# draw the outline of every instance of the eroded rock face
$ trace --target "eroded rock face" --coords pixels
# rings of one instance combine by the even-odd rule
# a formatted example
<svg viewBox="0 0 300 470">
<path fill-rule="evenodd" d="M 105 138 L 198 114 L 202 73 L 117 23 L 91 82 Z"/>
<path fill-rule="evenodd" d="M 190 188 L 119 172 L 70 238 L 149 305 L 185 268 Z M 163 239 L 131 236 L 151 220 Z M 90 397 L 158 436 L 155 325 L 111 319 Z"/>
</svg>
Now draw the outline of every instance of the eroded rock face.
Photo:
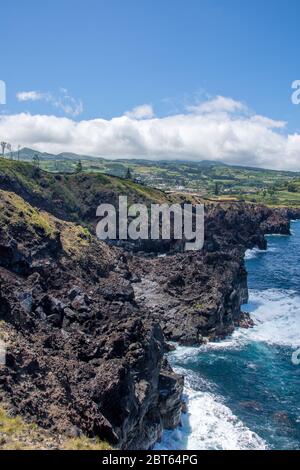
<svg viewBox="0 0 300 470">
<path fill-rule="evenodd" d="M 143 271 L 141 283 L 134 284 L 135 294 L 138 304 L 146 306 L 150 316 L 161 324 L 166 338 L 187 345 L 199 344 L 208 339 L 213 340 L 227 335 L 233 332 L 235 323 L 239 318 L 241 305 L 246 302 L 248 297 L 246 272 L 244 268 L 242 259 L 230 259 L 225 252 L 205 254 L 197 253 L 186 255 L 177 255 L 169 259 L 168 257 L 149 261 L 146 266 L 144 262 L 141 267 Z M 184 284 L 171 281 L 179 277 L 185 279 Z"/>
<path fill-rule="evenodd" d="M 15 411 L 42 426 L 71 436 L 83 433 L 89 436 L 97 436 L 120 448 L 149 449 L 160 439 L 163 429 L 176 427 L 180 423 L 181 398 L 183 387 L 183 378 L 175 374 L 164 359 L 165 341 L 160 325 L 144 314 L 144 310 L 138 307 L 135 300 L 126 258 L 122 252 L 111 249 L 91 236 L 84 238 L 81 231 L 71 225 L 51 219 L 58 232 L 38 235 L 34 225 L 18 229 L 18 218 L 14 223 L 0 230 L 0 318 L 9 330 L 6 367 L 0 367 L 0 387 L 3 398 L 8 399 Z M 53 251 L 53 236 L 61 241 Z M 167 374 L 168 380 L 163 379 Z"/>
<path fill-rule="evenodd" d="M 264 207 L 241 204 L 208 207 L 206 211 L 206 236 L 204 249 L 198 253 L 177 253 L 181 248 L 179 244 L 167 243 L 167 251 L 177 246 L 173 255 L 158 259 L 154 253 L 162 250 L 157 244 L 148 247 L 153 253 L 152 257 L 135 256 L 125 252 L 124 248 L 110 248 L 78 226 L 58 220 L 48 214 L 37 213 L 21 199 L 0 190 L 0 200 L 5 216 L 0 225 L 0 317 L 9 329 L 9 339 L 6 367 L 0 368 L 0 382 L 1 392 L 17 412 L 45 427 L 74 436 L 83 433 L 89 436 L 98 436 L 121 448 L 132 449 L 149 449 L 160 439 L 163 429 L 171 429 L 179 425 L 182 407 L 183 378 L 175 374 L 164 357 L 167 346 L 164 339 L 175 340 L 184 344 L 198 344 L 209 339 L 215 339 L 231 333 L 236 325 L 252 326 L 240 307 L 247 299 L 247 277 L 243 259 L 246 248 L 266 248 L 265 232 L 289 233 L 289 218 L 296 215 L 283 211 L 273 211 Z"/>
<path fill-rule="evenodd" d="M 1 317 L 11 326 L 11 343 L 8 349 L 7 366 L 0 370 L 1 387 L 18 411 L 29 418 L 33 418 L 41 426 L 53 428 L 66 433 L 74 426 L 89 436 L 97 435 L 120 447 L 129 448 L 150 448 L 160 437 L 164 427 L 176 427 L 180 421 L 180 408 L 183 380 L 168 369 L 169 383 L 165 389 L 169 396 L 169 402 L 165 404 L 165 397 L 161 390 L 161 377 L 165 375 L 164 350 L 164 338 L 159 324 L 139 319 L 139 310 L 131 302 L 119 302 L 120 285 L 115 299 L 111 298 L 109 302 L 90 291 L 88 312 L 81 302 L 68 301 L 66 290 L 45 295 L 41 286 L 35 290 L 23 280 L 16 280 L 12 272 L 1 270 Z M 32 294 L 21 295 L 25 287 Z M 83 293 L 87 286 L 81 284 Z M 113 282 L 107 278 L 104 283 Z"/>
<path fill-rule="evenodd" d="M 269 233 L 290 234 L 290 218 L 297 217 L 295 213 L 279 209 L 272 210 L 264 206 L 237 203 L 231 204 L 206 206 L 205 243 L 202 252 L 175 254 L 161 258 L 153 258 L 146 261 L 133 257 L 129 264 L 142 280 L 133 286 L 138 304 L 146 306 L 149 315 L 161 324 L 166 338 L 187 345 L 191 345 L 221 338 L 233 332 L 236 326 L 252 326 L 241 310 L 241 305 L 248 301 L 247 274 L 245 268 L 244 257 L 246 249 L 255 247 L 266 249 L 267 243 L 264 234 Z"/>
</svg>

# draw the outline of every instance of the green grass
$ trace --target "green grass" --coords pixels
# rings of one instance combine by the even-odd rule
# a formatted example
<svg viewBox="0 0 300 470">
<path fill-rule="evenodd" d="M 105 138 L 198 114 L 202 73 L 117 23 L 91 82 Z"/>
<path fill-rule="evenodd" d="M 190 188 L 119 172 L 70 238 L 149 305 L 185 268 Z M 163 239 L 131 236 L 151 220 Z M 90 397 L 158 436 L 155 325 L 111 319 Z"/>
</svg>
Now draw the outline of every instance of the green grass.
<svg viewBox="0 0 300 470">
<path fill-rule="evenodd" d="M 62 450 L 73 451 L 71 450 L 82 451 L 99 451 L 112 450 L 112 448 L 107 442 L 99 440 L 98 438 L 92 439 L 82 436 L 84 437 L 75 438 L 66 440 L 62 446 Z"/>
<path fill-rule="evenodd" d="M 272 194 L 262 194 L 260 191 L 256 194 L 241 194 L 240 198 L 244 198 L 247 201 L 259 203 L 271 206 L 300 207 L 300 191 L 295 193 L 289 192 L 285 190 L 279 190 L 281 191 L 276 191 Z"/>
<path fill-rule="evenodd" d="M 125 174 L 128 167 L 130 168 L 134 178 L 138 178 L 147 186 L 154 187 L 158 187 L 164 190 L 174 190 L 183 187 L 185 191 L 196 192 L 204 196 L 214 196 L 216 187 L 217 183 L 221 196 L 232 196 L 249 200 L 254 197 L 259 202 L 264 202 L 267 204 L 272 204 L 277 203 L 276 198 L 278 199 L 278 204 L 291 205 L 298 206 L 300 190 L 300 183 L 297 183 L 298 174 L 290 172 L 228 166 L 216 163 L 206 164 L 197 163 L 134 161 L 130 161 L 121 161 L 113 165 L 111 162 L 101 162 L 101 168 L 99 167 L 99 171 L 113 173 L 119 175 Z M 288 185 L 296 181 L 297 191 L 294 195 L 286 190 Z M 262 197 L 259 192 L 272 190 L 275 187 L 276 197 L 272 196 Z M 84 163 L 84 171 L 89 172 L 89 162 Z M 97 165 L 93 164 L 93 171 L 97 171 Z"/>
<path fill-rule="evenodd" d="M 56 232 L 56 227 L 54 223 L 46 212 L 39 211 L 28 204 L 20 197 L 14 193 L 0 190 L 0 225 L 2 228 L 9 227 L 23 226 L 35 233 L 39 230 L 43 235 L 50 236 L 54 236 Z"/>
<path fill-rule="evenodd" d="M 41 171 L 37 174 L 36 170 L 31 164 L 22 162 L 13 162 L 0 158 L 0 188 L 3 183 L 2 175 L 14 179 L 18 190 L 24 189 L 49 205 L 56 206 L 59 218 L 69 215 L 69 219 L 82 223 L 86 222 L 85 214 L 98 203 L 94 195 L 101 194 L 127 195 L 130 204 L 134 202 L 159 203 L 167 202 L 168 198 L 161 190 L 196 193 L 205 197 L 214 197 L 217 184 L 220 198 L 232 198 L 273 205 L 279 205 L 299 207 L 300 203 L 300 173 L 229 166 L 214 162 L 210 163 L 204 162 L 195 163 L 179 162 L 163 162 L 136 160 L 120 160 L 116 161 L 99 159 L 86 159 L 82 157 L 83 173 L 79 174 L 57 174 L 57 168 L 63 171 L 74 172 L 77 163 L 77 159 L 56 162 L 55 159 L 41 160 L 41 167 L 49 171 Z M 133 176 L 133 181 L 119 178 L 125 175 L 129 167 Z M 294 186 L 295 192 L 287 191 L 290 185 Z M 136 178 L 143 184 L 136 184 Z"/>
<path fill-rule="evenodd" d="M 127 195 L 129 203 L 137 202 L 152 203 L 166 202 L 167 198 L 164 193 L 153 188 L 140 185 L 132 181 L 97 173 L 85 173 L 65 175 L 49 173 L 41 170 L 39 171 L 28 163 L 11 161 L 0 158 L 0 188 L 17 193 L 32 204 L 52 213 L 62 219 L 88 225 L 95 218 L 97 206 L 103 201 L 115 203 L 119 195 Z"/>
<path fill-rule="evenodd" d="M 34 423 L 28 423 L 21 416 L 10 417 L 4 408 L 0 406 L 0 450 L 40 450 L 51 449 L 87 451 L 89 450 L 98 451 L 111 450 L 112 448 L 108 443 L 97 438 L 91 439 L 85 436 L 71 439 L 67 438 L 62 435 L 55 434 L 50 431 L 42 429 Z"/>
</svg>

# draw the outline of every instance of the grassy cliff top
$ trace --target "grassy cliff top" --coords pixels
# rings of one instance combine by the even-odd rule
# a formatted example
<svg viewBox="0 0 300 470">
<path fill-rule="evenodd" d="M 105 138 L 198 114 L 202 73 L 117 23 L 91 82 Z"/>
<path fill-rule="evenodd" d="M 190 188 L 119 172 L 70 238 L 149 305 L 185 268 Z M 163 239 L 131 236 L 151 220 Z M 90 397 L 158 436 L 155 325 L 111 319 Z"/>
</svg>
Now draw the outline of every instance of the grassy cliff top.
<svg viewBox="0 0 300 470">
<path fill-rule="evenodd" d="M 103 268 L 109 266 L 114 256 L 108 246 L 91 234 L 87 228 L 75 223 L 61 220 L 46 212 L 38 209 L 32 206 L 21 197 L 14 193 L 0 189 L 0 240 L 8 242 L 12 238 L 22 245 L 32 248 L 47 243 L 50 247 L 53 245 L 56 255 L 64 256 L 75 261 L 94 264 L 101 255 Z"/>
<path fill-rule="evenodd" d="M 163 203 L 168 201 L 169 197 L 162 191 L 147 187 L 126 179 L 100 174 L 90 173 L 68 174 L 54 174 L 40 170 L 29 163 L 12 161 L 0 158 L 0 189 L 16 193 L 33 206 L 46 211 L 64 220 L 79 222 L 87 225 L 95 219 L 97 206 L 102 203 L 111 203 L 117 205 L 119 195 L 127 196 L 129 203 L 139 202 L 148 204 L 153 203 Z"/>
<path fill-rule="evenodd" d="M 135 200 L 139 198 L 142 200 L 154 202 L 164 202 L 166 197 L 164 192 L 153 188 L 138 184 L 131 180 L 121 178 L 98 173 L 56 174 L 37 169 L 31 163 L 11 161 L 0 157 L 0 186 L 9 180 L 25 190 L 41 196 L 46 199 L 54 195 L 59 196 L 59 192 L 64 188 L 62 195 L 73 197 L 80 194 L 81 189 L 87 189 L 95 191 L 115 191 L 119 194 L 127 195 Z"/>
<path fill-rule="evenodd" d="M 199 162 L 172 160 L 127 159 L 113 160 L 66 153 L 57 155 L 41 153 L 29 148 L 21 150 L 19 155 L 22 160 L 31 162 L 34 155 L 39 154 L 41 168 L 56 173 L 67 171 L 71 173 L 75 171 L 79 160 L 81 161 L 83 172 L 89 174 L 108 174 L 121 177 L 126 175 L 129 169 L 133 178 L 149 187 L 159 188 L 166 191 L 192 193 L 210 198 L 214 196 L 228 197 L 252 201 L 272 206 L 279 206 L 300 207 L 300 172 L 287 171 L 232 165 L 216 161 L 199 161 Z"/>
<path fill-rule="evenodd" d="M 47 161 L 41 160 L 41 167 L 50 171 L 37 170 L 31 163 L 12 161 L 0 157 L 0 188 L 15 191 L 34 204 L 63 219 L 88 223 L 94 218 L 97 205 L 102 202 L 116 203 L 117 195 L 128 195 L 129 202 L 156 203 L 186 200 L 195 195 L 219 202 L 224 200 L 253 202 L 274 207 L 300 207 L 300 177 L 298 173 L 222 165 L 211 162 L 210 164 L 185 162 L 116 161 L 102 160 L 82 161 L 83 172 L 78 174 L 74 173 L 56 173 L 53 157 L 48 166 Z M 131 174 L 144 184 L 138 184 L 134 181 L 118 177 L 118 175 L 125 175 L 129 167 Z M 74 159 L 73 172 L 76 167 Z M 104 172 L 116 175 L 110 176 Z M 155 189 L 156 186 L 164 190 Z M 64 166 L 59 166 L 63 170 Z"/>
</svg>

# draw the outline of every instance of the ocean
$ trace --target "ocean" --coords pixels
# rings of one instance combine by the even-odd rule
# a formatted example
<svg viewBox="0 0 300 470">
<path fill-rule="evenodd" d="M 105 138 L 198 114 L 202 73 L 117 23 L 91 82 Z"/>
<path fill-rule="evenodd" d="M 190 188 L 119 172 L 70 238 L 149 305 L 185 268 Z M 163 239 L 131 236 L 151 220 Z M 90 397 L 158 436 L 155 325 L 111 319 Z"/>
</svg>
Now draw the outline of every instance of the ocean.
<svg viewBox="0 0 300 470">
<path fill-rule="evenodd" d="M 268 236 L 268 247 L 267 251 L 251 250 L 246 253 L 250 299 L 247 305 L 243 306 L 244 310 L 250 312 L 255 324 L 253 329 L 237 329 L 233 335 L 225 340 L 195 348 L 179 347 L 168 356 L 174 370 L 185 375 L 185 399 L 187 403 L 187 413 L 183 416 L 182 425 L 175 430 L 165 432 L 161 443 L 156 446 L 156 450 L 207 450 L 300 449 L 300 365 L 293 364 L 292 355 L 300 346 L 300 221 L 292 222 L 292 236 Z"/>
</svg>

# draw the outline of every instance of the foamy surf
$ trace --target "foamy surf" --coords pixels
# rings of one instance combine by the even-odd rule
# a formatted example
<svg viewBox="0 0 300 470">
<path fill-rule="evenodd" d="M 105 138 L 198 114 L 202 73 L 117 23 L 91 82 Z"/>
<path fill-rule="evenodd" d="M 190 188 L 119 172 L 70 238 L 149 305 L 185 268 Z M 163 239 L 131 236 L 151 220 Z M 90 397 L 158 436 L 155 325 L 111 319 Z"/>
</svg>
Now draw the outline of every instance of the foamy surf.
<svg viewBox="0 0 300 470">
<path fill-rule="evenodd" d="M 194 390 L 189 384 L 192 372 L 189 372 L 186 376 L 186 383 L 185 392 L 188 412 L 182 416 L 182 426 L 173 431 L 169 431 L 165 432 L 161 443 L 157 444 L 156 450 L 266 450 L 267 446 L 266 442 L 253 432 L 238 419 L 227 406 L 222 403 L 222 398 L 211 392 L 205 391 L 205 392 Z"/>
<path fill-rule="evenodd" d="M 254 320 L 255 326 L 249 329 L 238 329 L 228 338 L 222 341 L 201 346 L 197 351 L 204 351 L 240 348 L 251 342 L 262 342 L 271 345 L 293 348 L 300 348 L 300 296 L 294 292 L 287 290 L 271 289 L 263 291 L 249 290 L 249 303 L 242 308 L 251 314 L 251 318 Z"/>
<path fill-rule="evenodd" d="M 273 246 L 269 246 L 266 250 L 262 250 L 258 248 L 255 248 L 246 250 L 245 255 L 245 259 L 246 261 L 251 260 L 256 258 L 260 255 L 269 253 L 273 253 L 277 252 L 277 248 Z M 280 235 L 278 236 L 282 236 L 284 235 Z"/>
<path fill-rule="evenodd" d="M 261 250 L 257 248 L 252 248 L 254 249 L 250 249 L 246 250 L 245 255 L 245 260 L 250 260 L 255 258 L 260 254 L 258 253 L 265 253 L 268 251 L 266 250 Z"/>
<path fill-rule="evenodd" d="M 244 348 L 246 344 L 261 342 L 273 345 L 293 348 L 300 346 L 300 297 L 290 291 L 272 289 L 263 291 L 250 291 L 250 298 L 247 308 L 255 322 L 255 327 L 251 329 L 237 329 L 232 336 L 222 341 L 193 348 L 189 347 L 179 347 L 171 354 L 171 361 L 175 364 L 179 362 L 183 367 L 175 368 L 176 372 L 185 374 L 185 392 L 188 412 L 182 418 L 182 426 L 173 431 L 164 432 L 162 443 L 157 445 L 156 449 L 161 450 L 263 450 L 268 449 L 267 442 L 243 423 L 226 405 L 223 398 L 216 393 L 214 385 L 204 378 L 190 370 L 184 368 L 185 363 L 197 363 L 198 357 L 211 351 Z M 248 363 L 247 367 L 256 369 L 256 364 Z"/>
<path fill-rule="evenodd" d="M 269 344 L 288 347 L 300 347 L 300 296 L 294 292 L 288 290 L 270 289 L 263 291 L 250 291 L 250 295 L 249 304 L 245 307 L 251 314 L 251 316 L 255 323 L 255 327 L 247 331 L 247 333 L 239 331 L 234 335 L 237 339 L 241 335 L 247 338 L 247 341 L 256 341 L 265 342 Z"/>
<path fill-rule="evenodd" d="M 249 303 L 242 308 L 250 313 L 256 325 L 251 329 L 237 329 L 233 335 L 224 340 L 194 348 L 179 347 L 170 354 L 170 360 L 176 370 L 186 376 L 185 391 L 187 403 L 187 414 L 182 417 L 182 426 L 173 431 L 165 432 L 162 441 L 156 449 L 206 450 L 299 449 L 300 440 L 298 390 L 299 369 L 292 365 L 292 352 L 300 347 L 300 327 L 299 248 L 299 224 L 293 226 L 297 236 L 271 238 L 268 250 L 264 251 L 257 249 L 247 251 L 246 256 L 251 284 L 255 288 L 249 291 Z"/>
</svg>

